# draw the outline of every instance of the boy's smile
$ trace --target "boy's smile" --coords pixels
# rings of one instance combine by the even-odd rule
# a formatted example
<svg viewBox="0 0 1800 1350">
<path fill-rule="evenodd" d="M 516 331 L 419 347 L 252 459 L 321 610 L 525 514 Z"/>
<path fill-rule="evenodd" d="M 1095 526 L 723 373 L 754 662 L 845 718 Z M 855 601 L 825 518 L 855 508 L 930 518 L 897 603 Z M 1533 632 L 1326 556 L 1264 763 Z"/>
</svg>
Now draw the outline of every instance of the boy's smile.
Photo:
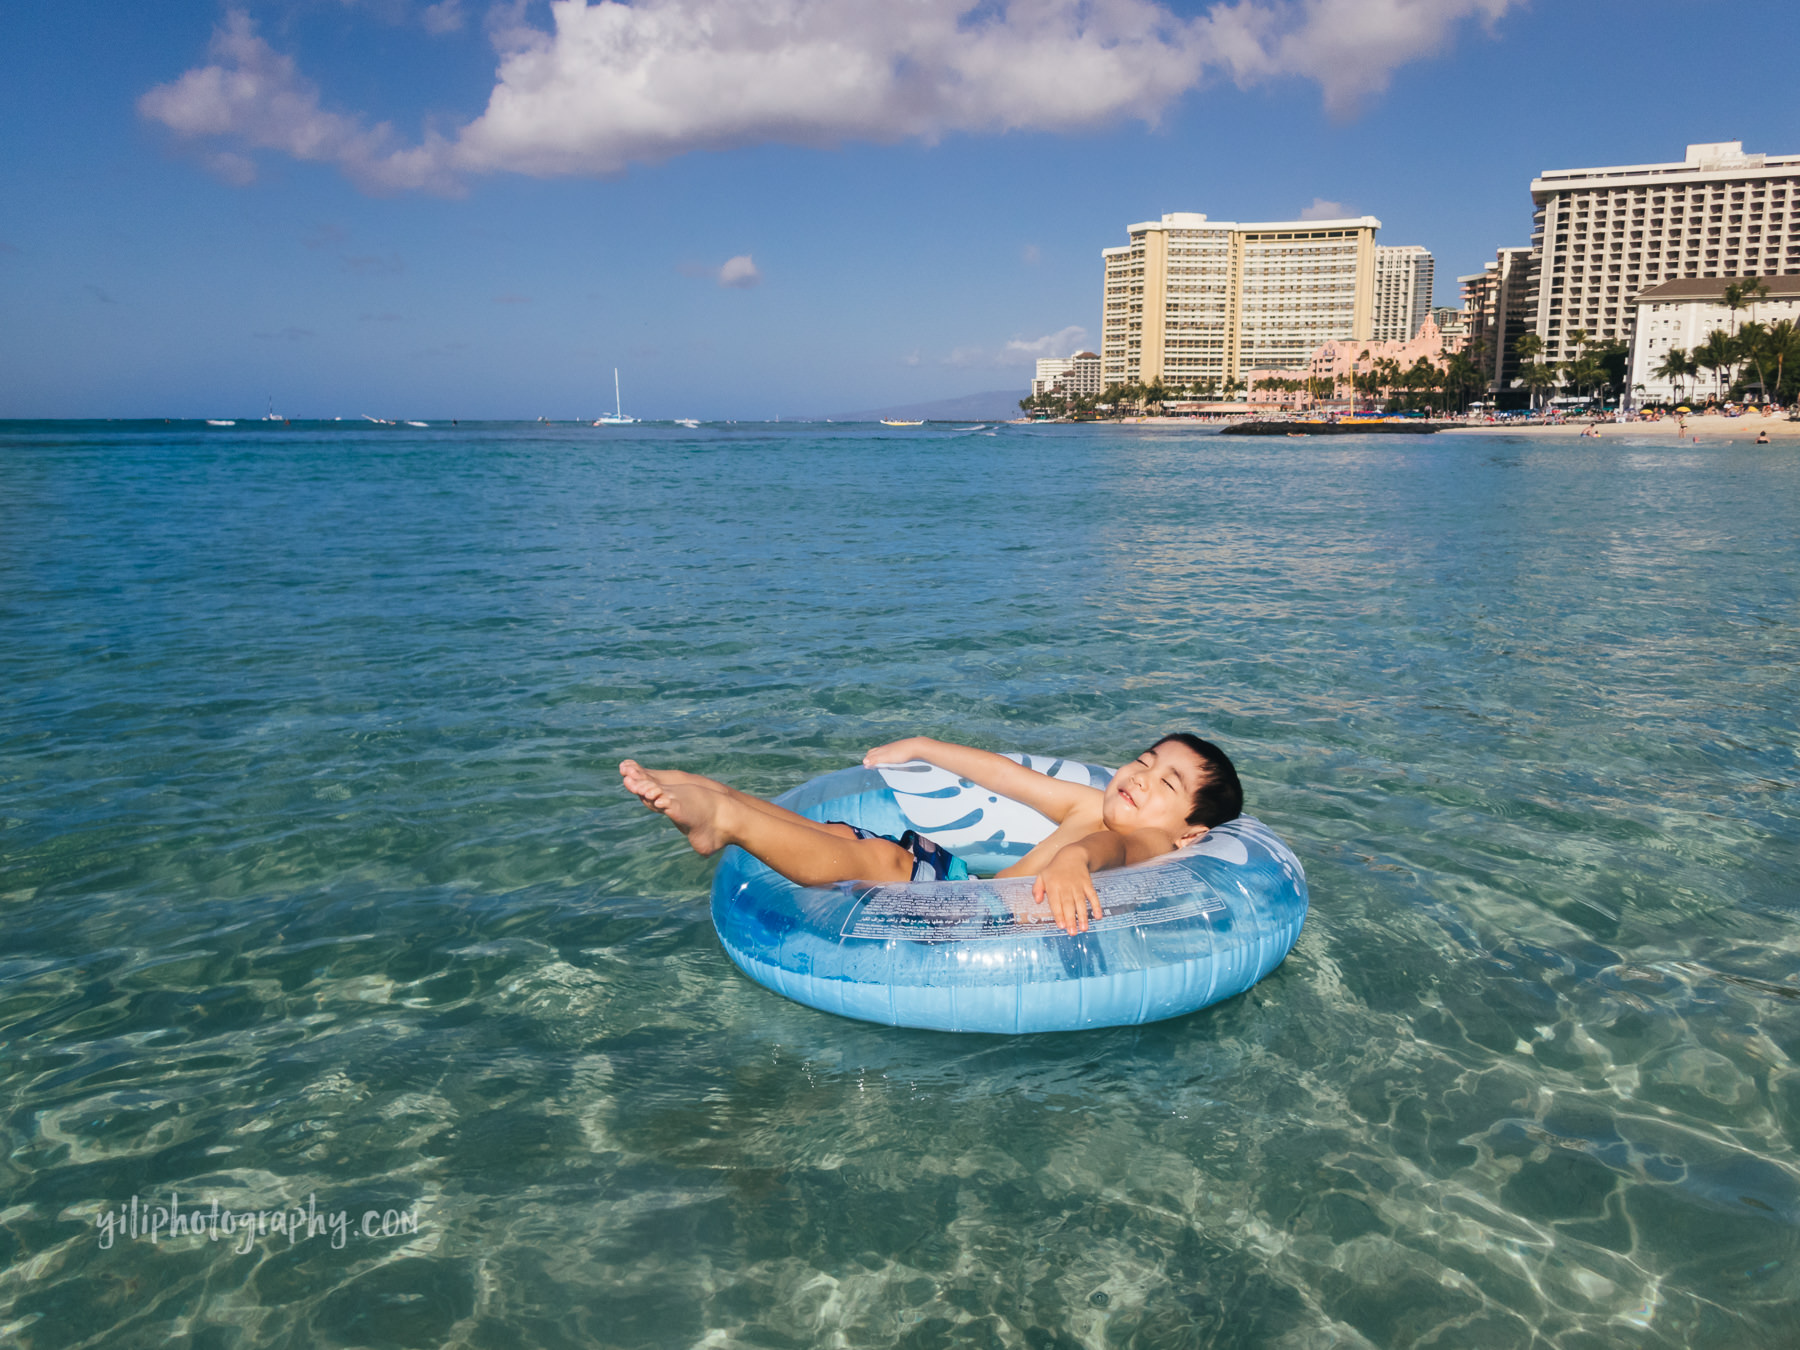
<svg viewBox="0 0 1800 1350">
<path fill-rule="evenodd" d="M 1196 831 L 1186 820 L 1193 810 L 1196 793 L 1205 780 L 1205 767 L 1198 754 L 1178 741 L 1163 741 L 1118 771 L 1104 792 L 1101 817 L 1108 828 L 1121 832 L 1153 826 L 1178 838 Z"/>
</svg>

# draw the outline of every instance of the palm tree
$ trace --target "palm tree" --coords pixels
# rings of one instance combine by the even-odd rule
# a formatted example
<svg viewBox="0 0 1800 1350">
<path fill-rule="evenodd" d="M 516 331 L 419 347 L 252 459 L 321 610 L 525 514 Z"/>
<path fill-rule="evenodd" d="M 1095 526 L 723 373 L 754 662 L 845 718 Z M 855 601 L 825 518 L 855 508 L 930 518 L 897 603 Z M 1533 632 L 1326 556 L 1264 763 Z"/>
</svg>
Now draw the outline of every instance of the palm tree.
<svg viewBox="0 0 1800 1350">
<path fill-rule="evenodd" d="M 1629 346 L 1623 339 L 1611 339 L 1595 345 L 1588 354 L 1600 367 L 1600 376 L 1598 383 L 1603 390 L 1623 390 L 1626 382 L 1629 360 Z"/>
<path fill-rule="evenodd" d="M 1554 390 L 1559 384 L 1556 368 L 1547 363 L 1539 361 L 1528 361 L 1521 364 L 1519 369 L 1518 382 L 1523 384 L 1530 393 L 1534 407 L 1538 405 L 1540 393 Z"/>
<path fill-rule="evenodd" d="M 1443 371 L 1443 379 L 1447 394 L 1452 393 L 1457 397 L 1459 412 L 1466 412 L 1469 395 L 1485 388 L 1485 379 L 1476 362 L 1470 359 L 1465 350 L 1451 356 Z"/>
<path fill-rule="evenodd" d="M 1402 371 L 1397 360 L 1393 358 L 1382 358 L 1376 364 L 1376 372 L 1380 388 L 1385 389 L 1391 399 L 1402 384 Z"/>
<path fill-rule="evenodd" d="M 1526 369 L 1539 366 L 1544 343 L 1536 333 L 1525 332 L 1514 340 L 1514 352 L 1519 364 L 1518 381 L 1525 384 L 1530 392 L 1533 410 L 1537 408 L 1536 391 L 1546 386 L 1542 383 L 1535 383 L 1525 378 Z"/>
<path fill-rule="evenodd" d="M 1598 358 L 1591 354 L 1585 354 L 1575 359 L 1562 362 L 1560 367 L 1566 378 L 1570 387 L 1587 395 L 1591 401 L 1594 390 L 1604 382 L 1607 373 Z"/>
<path fill-rule="evenodd" d="M 1441 373 L 1436 363 L 1426 356 L 1420 356 L 1406 373 L 1406 381 L 1409 388 L 1418 392 L 1420 402 L 1428 412 L 1436 406 L 1435 394 L 1443 388 Z"/>
<path fill-rule="evenodd" d="M 1769 327 L 1765 350 L 1766 357 L 1774 360 L 1777 372 L 1775 387 L 1772 397 L 1779 404 L 1785 377 L 1785 366 L 1791 359 L 1800 370 L 1800 331 L 1793 320 L 1778 320 Z"/>
<path fill-rule="evenodd" d="M 1487 358 L 1485 339 L 1479 336 L 1469 338 L 1459 353 L 1473 369 L 1480 371 L 1484 368 Z"/>
<path fill-rule="evenodd" d="M 1754 304 L 1769 294 L 1767 285 L 1758 279 L 1730 282 L 1724 289 L 1722 299 L 1731 316 L 1733 336 L 1737 329 L 1735 316 L 1738 309 L 1750 307 L 1754 319 Z"/>
<path fill-rule="evenodd" d="M 1750 309 L 1752 323 L 1756 319 L 1755 307 L 1758 302 L 1769 297 L 1769 288 L 1761 279 L 1757 279 L 1751 285 L 1746 288 L 1746 299 Z"/>
<path fill-rule="evenodd" d="M 1712 372 L 1714 376 L 1716 396 L 1722 396 L 1723 372 L 1729 369 L 1738 359 L 1737 344 L 1731 335 L 1722 330 L 1714 330 L 1702 344 L 1694 350 L 1693 357 L 1698 366 Z"/>
<path fill-rule="evenodd" d="M 1583 349 L 1591 334 L 1586 329 L 1578 327 L 1568 330 L 1565 336 L 1573 349 L 1573 356 L 1563 361 L 1563 367 L 1565 371 L 1582 360 L 1583 356 Z"/>
<path fill-rule="evenodd" d="M 1572 388 L 1591 394 L 1593 388 L 1601 382 L 1605 373 L 1598 360 L 1598 353 L 1591 354 L 1583 351 L 1591 335 L 1584 327 L 1568 329 L 1566 336 L 1574 355 L 1560 363 L 1560 368 Z"/>
<path fill-rule="evenodd" d="M 1735 316 L 1737 311 L 1746 305 L 1746 289 L 1743 283 L 1734 281 L 1727 284 L 1723 289 L 1722 302 L 1729 312 L 1733 329 L 1735 331 L 1736 323 Z"/>
<path fill-rule="evenodd" d="M 1770 396 L 1764 365 L 1764 358 L 1769 335 L 1768 327 L 1753 320 L 1740 326 L 1736 338 L 1740 358 L 1753 366 L 1756 372 L 1758 384 L 1765 400 Z"/>
<path fill-rule="evenodd" d="M 1681 392 L 1689 372 L 1689 366 L 1685 349 L 1671 346 L 1660 364 L 1649 372 L 1653 378 L 1669 381 L 1674 394 L 1674 402 L 1681 403 Z"/>
</svg>

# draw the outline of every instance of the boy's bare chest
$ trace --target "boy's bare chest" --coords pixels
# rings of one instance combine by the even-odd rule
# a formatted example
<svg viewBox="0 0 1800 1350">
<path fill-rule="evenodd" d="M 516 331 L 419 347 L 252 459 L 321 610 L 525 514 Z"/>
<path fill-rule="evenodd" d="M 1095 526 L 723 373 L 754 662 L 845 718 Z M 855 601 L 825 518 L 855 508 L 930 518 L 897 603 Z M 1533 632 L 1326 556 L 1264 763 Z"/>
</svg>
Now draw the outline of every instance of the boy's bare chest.
<svg viewBox="0 0 1800 1350">
<path fill-rule="evenodd" d="M 1047 837 L 1036 845 L 1025 857 L 997 874 L 1002 877 L 1035 876 L 1064 846 L 1102 830 L 1103 822 L 1097 805 L 1092 811 L 1080 810 L 1071 814 Z"/>
</svg>

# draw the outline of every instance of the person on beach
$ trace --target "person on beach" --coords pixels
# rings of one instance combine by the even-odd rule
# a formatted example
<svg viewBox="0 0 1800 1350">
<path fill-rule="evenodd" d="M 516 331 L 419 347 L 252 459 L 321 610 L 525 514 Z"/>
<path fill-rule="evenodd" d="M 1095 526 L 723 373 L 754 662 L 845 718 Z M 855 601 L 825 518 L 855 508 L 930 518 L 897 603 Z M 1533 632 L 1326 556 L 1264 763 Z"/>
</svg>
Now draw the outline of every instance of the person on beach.
<svg viewBox="0 0 1800 1350">
<path fill-rule="evenodd" d="M 1035 877 L 1033 896 L 1049 907 L 1054 922 L 1073 935 L 1102 913 L 1092 878 L 1093 872 L 1144 862 L 1192 843 L 1242 812 L 1242 786 L 1231 760 L 1218 746 L 1185 732 L 1167 735 L 1118 772 L 1104 790 L 1047 776 L 991 752 L 917 736 L 876 747 L 862 761 L 869 768 L 922 760 L 1035 809 L 1057 825 L 1052 833 L 999 877 Z M 850 881 L 893 882 L 964 879 L 968 867 L 935 842 L 911 831 L 894 840 L 841 822 L 817 822 L 706 777 L 674 771 L 651 771 L 628 759 L 619 765 L 623 785 L 649 808 L 668 817 L 703 857 L 734 843 L 802 887 Z"/>
</svg>

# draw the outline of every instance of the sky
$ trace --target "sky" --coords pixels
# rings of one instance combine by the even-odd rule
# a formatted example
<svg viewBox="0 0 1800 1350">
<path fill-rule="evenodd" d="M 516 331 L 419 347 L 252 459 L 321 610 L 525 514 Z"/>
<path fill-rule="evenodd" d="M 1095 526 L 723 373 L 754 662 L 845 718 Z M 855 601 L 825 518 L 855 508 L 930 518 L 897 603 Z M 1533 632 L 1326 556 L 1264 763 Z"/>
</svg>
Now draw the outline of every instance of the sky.
<svg viewBox="0 0 1800 1350">
<path fill-rule="evenodd" d="M 704 0 L 58 0 L 0 1 L 0 417 L 248 417 L 274 410 L 295 417 L 592 417 L 611 408 L 616 367 L 631 415 L 754 419 L 903 404 L 1028 385 L 1034 360 L 1098 343 L 1103 248 L 1126 243 L 1126 226 L 1173 210 L 1258 221 L 1340 209 L 1379 217 L 1383 244 L 1422 244 L 1435 254 L 1440 304 L 1500 246 L 1529 243 L 1531 178 L 1545 169 L 1679 160 L 1688 142 L 1742 140 L 1749 152 L 1800 153 L 1800 112 L 1785 54 L 1800 49 L 1800 5 L 1709 0 Z"/>
</svg>

